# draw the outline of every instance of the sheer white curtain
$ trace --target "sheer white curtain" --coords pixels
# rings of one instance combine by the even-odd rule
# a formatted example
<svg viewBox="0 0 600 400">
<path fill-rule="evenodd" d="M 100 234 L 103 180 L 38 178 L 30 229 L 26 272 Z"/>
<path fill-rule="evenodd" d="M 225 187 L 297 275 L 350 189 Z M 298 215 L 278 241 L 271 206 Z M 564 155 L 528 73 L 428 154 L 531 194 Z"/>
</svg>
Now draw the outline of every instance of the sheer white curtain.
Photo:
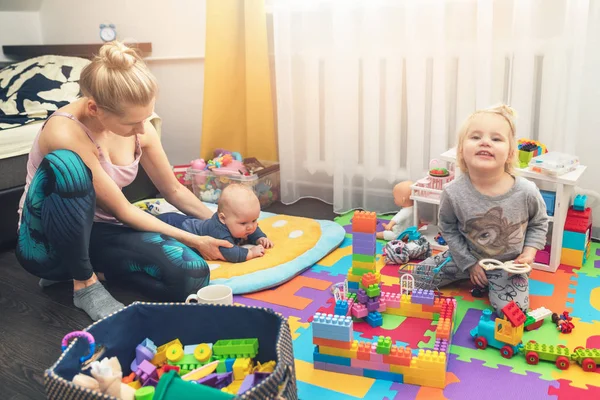
<svg viewBox="0 0 600 400">
<path fill-rule="evenodd" d="M 399 0 L 391 1 L 363 0 L 273 0 L 271 4 L 273 19 L 273 38 L 282 199 L 286 204 L 304 197 L 316 197 L 333 204 L 336 213 L 358 208 L 381 212 L 396 210 L 391 193 L 392 186 L 403 179 L 417 180 L 426 174 L 430 161 L 455 144 L 456 129 L 465 117 L 474 110 L 500 102 L 511 104 L 519 113 L 518 136 L 541 140 L 551 148 L 574 153 L 577 138 L 581 92 L 584 86 L 583 75 L 590 32 L 597 32 L 598 0 L 578 0 Z"/>
</svg>

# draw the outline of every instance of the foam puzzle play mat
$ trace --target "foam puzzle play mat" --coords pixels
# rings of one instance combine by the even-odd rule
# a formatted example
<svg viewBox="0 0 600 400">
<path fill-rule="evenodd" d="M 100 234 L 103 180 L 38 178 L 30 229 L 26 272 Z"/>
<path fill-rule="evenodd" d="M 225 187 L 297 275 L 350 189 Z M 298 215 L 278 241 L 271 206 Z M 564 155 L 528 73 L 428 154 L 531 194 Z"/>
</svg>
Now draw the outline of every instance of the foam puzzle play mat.
<svg viewBox="0 0 600 400">
<path fill-rule="evenodd" d="M 335 220 L 345 230 L 345 238 L 340 246 L 309 269 L 280 286 L 260 292 L 235 296 L 235 303 L 271 308 L 287 317 L 292 331 L 299 398 L 305 399 L 513 399 L 600 399 L 600 245 L 592 242 L 586 263 L 580 269 L 561 265 L 555 273 L 532 270 L 530 276 L 530 310 L 525 314 L 513 303 L 507 303 L 502 319 L 494 314 L 486 296 L 479 298 L 473 297 L 469 282 L 435 290 L 422 285 L 421 291 L 400 278 L 407 269 L 396 265 L 385 265 L 382 253 L 385 242 L 374 239 L 387 217 L 377 217 L 372 213 L 349 213 Z M 416 268 L 412 274 L 417 283 L 427 283 L 428 273 L 418 275 Z"/>
</svg>

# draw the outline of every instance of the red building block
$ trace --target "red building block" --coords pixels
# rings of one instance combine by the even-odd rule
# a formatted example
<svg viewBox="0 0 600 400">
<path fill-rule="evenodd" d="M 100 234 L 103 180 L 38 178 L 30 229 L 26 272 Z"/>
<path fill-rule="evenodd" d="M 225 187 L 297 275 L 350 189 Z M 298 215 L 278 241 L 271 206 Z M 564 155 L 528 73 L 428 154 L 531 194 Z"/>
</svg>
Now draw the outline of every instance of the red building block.
<svg viewBox="0 0 600 400">
<path fill-rule="evenodd" d="M 511 323 L 515 328 L 525 323 L 526 318 L 525 314 L 521 311 L 514 301 L 512 301 L 504 307 L 502 311 L 506 317 Z"/>
<path fill-rule="evenodd" d="M 358 345 L 357 358 L 360 360 L 364 360 L 369 361 L 370 359 L 371 347 L 371 343 L 369 342 L 365 342 L 361 341 Z"/>
<path fill-rule="evenodd" d="M 592 213 L 591 208 L 587 207 L 584 211 L 580 211 L 574 210 L 571 205 L 568 211 L 567 216 L 565 223 L 564 230 L 573 232 L 584 233 L 589 229 L 592 223 Z"/>
</svg>

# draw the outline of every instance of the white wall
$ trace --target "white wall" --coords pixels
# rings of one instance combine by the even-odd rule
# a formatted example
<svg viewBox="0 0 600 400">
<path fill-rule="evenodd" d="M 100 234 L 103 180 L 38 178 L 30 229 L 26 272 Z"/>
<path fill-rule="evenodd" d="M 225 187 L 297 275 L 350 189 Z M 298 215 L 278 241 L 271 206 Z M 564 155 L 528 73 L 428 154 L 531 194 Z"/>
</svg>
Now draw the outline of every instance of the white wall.
<svg viewBox="0 0 600 400">
<path fill-rule="evenodd" d="M 199 156 L 203 91 L 206 5 L 205 0 L 106 0 L 95 2 L 75 0 L 44 0 L 38 13 L 41 24 L 41 34 L 44 44 L 66 44 L 99 43 L 99 24 L 115 24 L 119 40 L 128 41 L 151 42 L 153 47 L 152 57 L 148 60 L 148 64 L 159 81 L 160 91 L 155 110 L 163 118 L 163 144 L 172 165 L 186 163 Z M 193 57 L 186 59 L 177 59 L 180 57 Z"/>
<path fill-rule="evenodd" d="M 2 45 L 42 44 L 42 36 L 39 13 L 27 11 L 26 12 L 18 11 L 0 11 L 0 57 L 0 61 L 8 60 L 1 50 Z M 3 9 L 1 3 L 0 10 Z"/>
</svg>

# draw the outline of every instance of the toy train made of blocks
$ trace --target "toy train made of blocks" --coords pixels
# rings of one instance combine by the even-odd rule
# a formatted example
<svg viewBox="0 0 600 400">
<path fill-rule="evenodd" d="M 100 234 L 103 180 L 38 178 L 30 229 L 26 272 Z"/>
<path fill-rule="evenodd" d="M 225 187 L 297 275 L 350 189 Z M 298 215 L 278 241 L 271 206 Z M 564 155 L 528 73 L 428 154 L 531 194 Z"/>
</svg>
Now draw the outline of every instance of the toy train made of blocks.
<svg viewBox="0 0 600 400">
<path fill-rule="evenodd" d="M 580 365 L 585 372 L 594 372 L 600 363 L 600 349 L 578 347 L 571 351 L 563 345 L 550 345 L 538 343 L 532 340 L 523 345 L 522 340 L 526 315 L 512 302 L 503 309 L 505 317 L 492 320 L 491 315 L 491 310 L 484 310 L 478 325 L 470 333 L 475 341 L 475 346 L 479 349 L 485 349 L 489 346 L 499 349 L 502 357 L 509 359 L 518 353 L 524 354 L 527 364 L 536 365 L 541 360 L 555 363 L 556 367 L 562 370 L 568 369 L 572 361 Z"/>
</svg>

